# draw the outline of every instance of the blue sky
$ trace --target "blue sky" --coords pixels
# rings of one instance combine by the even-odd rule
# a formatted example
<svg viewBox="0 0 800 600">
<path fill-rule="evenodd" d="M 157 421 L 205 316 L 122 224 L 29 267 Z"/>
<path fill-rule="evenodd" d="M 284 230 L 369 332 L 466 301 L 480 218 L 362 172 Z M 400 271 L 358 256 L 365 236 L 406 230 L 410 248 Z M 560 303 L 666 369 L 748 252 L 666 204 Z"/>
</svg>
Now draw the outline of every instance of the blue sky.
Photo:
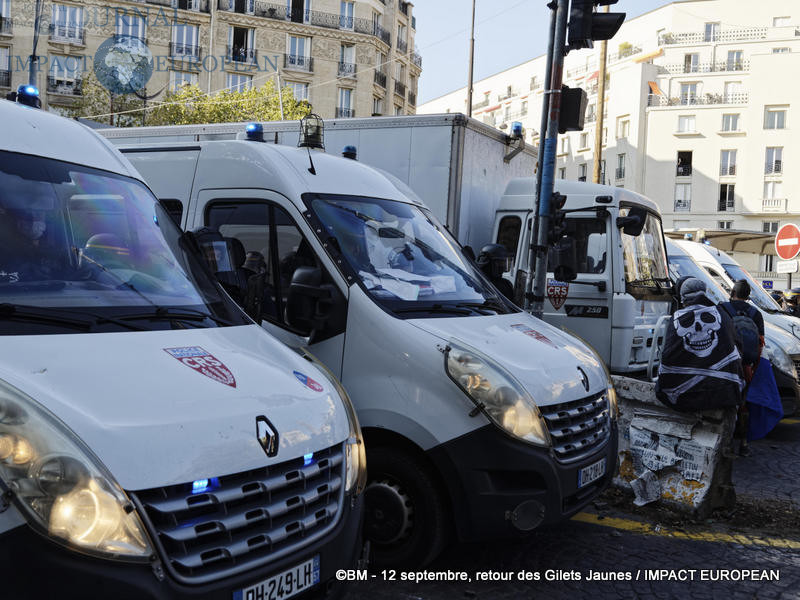
<svg viewBox="0 0 800 600">
<path fill-rule="evenodd" d="M 549 11 L 546 7 L 548 0 L 476 0 L 475 51 L 474 79 L 478 80 L 497 72 L 526 61 L 546 52 Z M 416 44 L 423 58 L 423 70 L 419 85 L 419 104 L 445 94 L 466 85 L 468 77 L 469 35 L 472 0 L 415 0 L 413 12 L 417 19 Z M 621 0 L 609 8 L 613 12 L 626 12 L 629 19 L 655 8 L 668 4 L 670 0 Z"/>
</svg>

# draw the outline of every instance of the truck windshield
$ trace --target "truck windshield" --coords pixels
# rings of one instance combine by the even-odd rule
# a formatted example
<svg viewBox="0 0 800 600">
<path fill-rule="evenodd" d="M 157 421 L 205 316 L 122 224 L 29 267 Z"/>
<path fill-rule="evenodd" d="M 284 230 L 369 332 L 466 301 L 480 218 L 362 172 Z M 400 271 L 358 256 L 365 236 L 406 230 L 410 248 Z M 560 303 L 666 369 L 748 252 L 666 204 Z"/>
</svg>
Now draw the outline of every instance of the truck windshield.
<svg viewBox="0 0 800 600">
<path fill-rule="evenodd" d="M 675 280 L 685 276 L 690 276 L 698 279 L 702 281 L 706 284 L 706 289 L 708 297 L 716 304 L 729 301 L 729 294 L 719 285 L 711 275 L 691 258 L 687 256 L 677 255 L 669 255 L 669 266 L 674 276 Z"/>
<path fill-rule="evenodd" d="M 50 159 L 0 151 L 0 328 L 0 334 L 27 334 L 207 327 L 248 323 L 239 310 L 221 293 L 191 251 L 181 233 L 148 189 L 137 181 L 120 175 Z"/>
<path fill-rule="evenodd" d="M 652 213 L 647 213 L 644 226 L 639 236 L 632 236 L 621 232 L 625 278 L 629 292 L 636 297 L 637 289 L 645 292 L 660 291 L 671 285 L 669 279 L 665 246 L 660 218 Z M 626 216 L 629 209 L 623 208 L 619 211 L 621 216 Z"/>
<path fill-rule="evenodd" d="M 425 210 L 415 205 L 390 200 L 343 196 L 313 196 L 310 204 L 312 209 L 353 271 L 357 273 L 364 287 L 375 301 L 398 314 L 418 312 L 453 316 L 515 311 L 474 266 L 462 256 L 458 246 L 445 229 Z"/>
<path fill-rule="evenodd" d="M 782 310 L 775 300 L 763 288 L 751 275 L 738 264 L 722 264 L 723 268 L 730 279 L 734 282 L 744 278 L 750 285 L 751 290 L 750 299 L 754 304 L 763 310 L 771 313 L 782 312 Z"/>
</svg>

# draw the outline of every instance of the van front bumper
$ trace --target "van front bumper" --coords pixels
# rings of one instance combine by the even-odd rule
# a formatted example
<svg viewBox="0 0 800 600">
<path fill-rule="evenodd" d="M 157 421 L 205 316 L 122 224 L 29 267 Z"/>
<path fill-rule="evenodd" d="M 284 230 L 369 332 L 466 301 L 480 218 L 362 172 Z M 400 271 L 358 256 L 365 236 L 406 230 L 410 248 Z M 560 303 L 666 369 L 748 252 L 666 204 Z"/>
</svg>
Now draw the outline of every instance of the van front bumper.
<svg viewBox="0 0 800 600">
<path fill-rule="evenodd" d="M 2 597 L 17 600 L 48 598 L 108 598 L 116 600 L 206 599 L 233 600 L 235 592 L 272 577 L 318 555 L 320 568 L 320 583 L 292 598 L 335 598 L 342 594 L 342 586 L 336 582 L 336 570 L 354 568 L 361 555 L 361 532 L 363 505 L 363 495 L 352 502 L 346 497 L 339 523 L 327 536 L 305 547 L 296 554 L 237 575 L 202 585 L 190 586 L 177 583 L 165 572 L 161 580 L 155 576 L 153 566 L 93 558 L 68 549 L 37 533 L 25 524 L 0 535 L 0 581 L 2 585 Z"/>
<path fill-rule="evenodd" d="M 443 477 L 451 499 L 458 538 L 467 541 L 513 537 L 530 530 L 560 522 L 580 511 L 610 484 L 617 467 L 618 428 L 614 421 L 608 439 L 590 454 L 574 462 L 560 462 L 550 449 L 538 447 L 512 438 L 493 425 L 488 425 L 429 450 L 429 455 Z M 579 489 L 578 483 L 579 471 L 605 458 L 605 475 Z"/>
<path fill-rule="evenodd" d="M 785 418 L 794 415 L 800 407 L 800 385 L 796 379 L 780 370 L 773 365 L 773 370 L 781 401 Z"/>
</svg>

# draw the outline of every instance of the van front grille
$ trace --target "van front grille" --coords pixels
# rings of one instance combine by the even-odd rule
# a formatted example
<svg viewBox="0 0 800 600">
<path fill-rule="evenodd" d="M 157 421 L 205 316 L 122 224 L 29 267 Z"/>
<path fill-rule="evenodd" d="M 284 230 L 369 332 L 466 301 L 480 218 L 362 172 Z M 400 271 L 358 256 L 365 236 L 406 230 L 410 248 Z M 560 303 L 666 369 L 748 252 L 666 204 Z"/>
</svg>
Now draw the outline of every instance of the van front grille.
<svg viewBox="0 0 800 600">
<path fill-rule="evenodd" d="M 555 405 L 539 407 L 549 431 L 556 456 L 563 461 L 579 460 L 604 443 L 610 435 L 610 423 L 609 402 L 606 392 L 591 397 Z"/>
<path fill-rule="evenodd" d="M 142 514 L 167 569 L 178 580 L 185 583 L 204 583 L 244 571 L 297 551 L 323 535 L 335 526 L 343 505 L 344 455 L 343 445 L 337 445 L 323 451 L 259 469 L 196 482 L 129 493 Z"/>
</svg>

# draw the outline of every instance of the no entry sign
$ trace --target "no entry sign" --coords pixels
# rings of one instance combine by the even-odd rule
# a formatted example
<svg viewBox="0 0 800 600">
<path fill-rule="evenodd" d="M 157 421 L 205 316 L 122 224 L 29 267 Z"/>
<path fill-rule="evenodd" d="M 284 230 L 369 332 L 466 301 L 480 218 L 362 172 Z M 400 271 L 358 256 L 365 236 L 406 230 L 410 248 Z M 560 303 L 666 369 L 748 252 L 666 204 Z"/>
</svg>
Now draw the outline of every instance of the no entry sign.
<svg viewBox="0 0 800 600">
<path fill-rule="evenodd" d="M 781 227 L 776 235 L 775 242 L 776 253 L 781 259 L 790 260 L 796 257 L 800 251 L 800 230 L 795 224 L 786 224 Z"/>
</svg>

